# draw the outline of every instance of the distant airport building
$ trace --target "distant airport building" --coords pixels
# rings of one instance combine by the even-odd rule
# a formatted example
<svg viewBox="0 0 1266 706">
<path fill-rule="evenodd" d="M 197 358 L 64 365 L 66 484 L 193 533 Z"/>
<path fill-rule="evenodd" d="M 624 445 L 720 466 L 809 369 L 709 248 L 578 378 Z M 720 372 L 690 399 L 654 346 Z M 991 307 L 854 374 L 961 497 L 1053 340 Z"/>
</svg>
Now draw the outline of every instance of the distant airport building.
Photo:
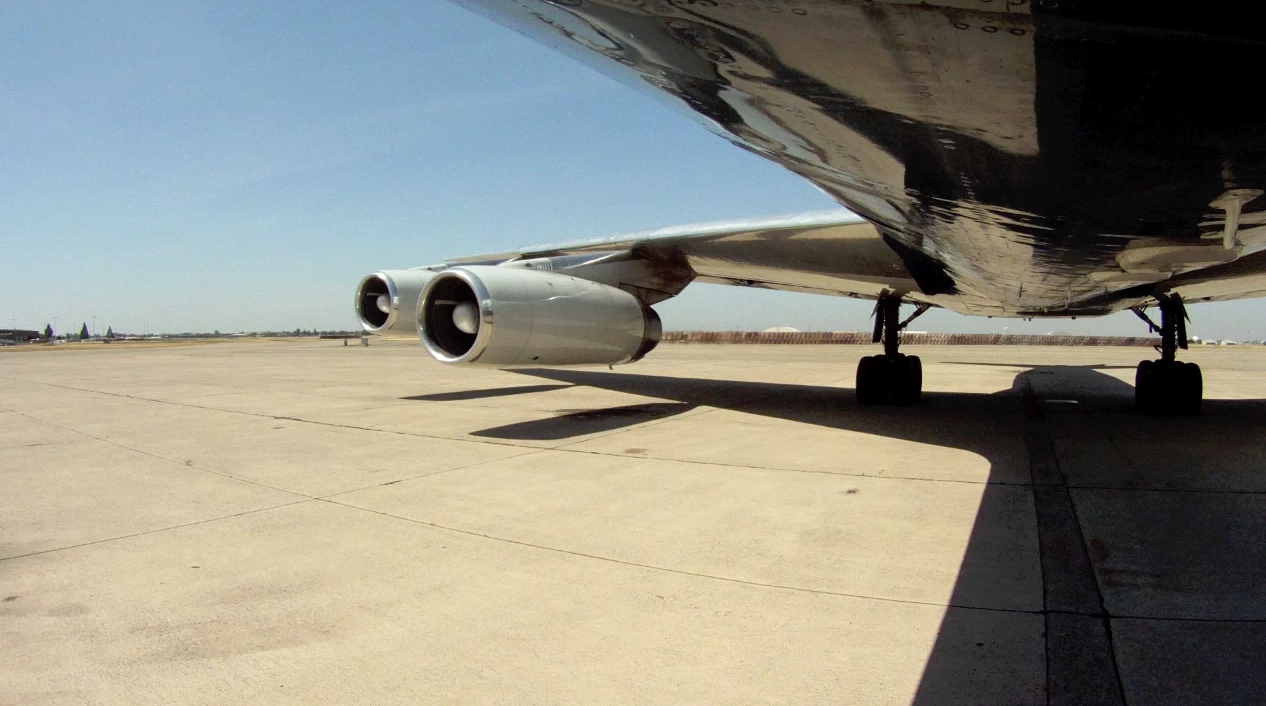
<svg viewBox="0 0 1266 706">
<path fill-rule="evenodd" d="M 7 329 L 0 329 L 0 343 L 8 344 L 25 342 L 38 339 L 42 333 L 35 330 Z"/>
</svg>

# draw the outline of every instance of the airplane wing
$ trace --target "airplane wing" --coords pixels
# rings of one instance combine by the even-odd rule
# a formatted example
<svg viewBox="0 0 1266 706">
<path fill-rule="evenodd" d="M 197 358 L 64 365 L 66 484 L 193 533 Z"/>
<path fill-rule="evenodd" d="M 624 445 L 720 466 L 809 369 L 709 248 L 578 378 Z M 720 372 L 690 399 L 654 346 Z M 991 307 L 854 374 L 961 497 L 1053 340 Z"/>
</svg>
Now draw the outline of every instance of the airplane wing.
<svg viewBox="0 0 1266 706">
<path fill-rule="evenodd" d="M 692 281 L 873 299 L 885 294 L 898 295 L 912 302 L 934 303 L 931 297 L 924 295 L 902 259 L 875 226 L 847 210 L 834 210 L 670 227 L 558 244 L 537 245 L 502 253 L 458 258 L 445 261 L 450 266 L 501 264 L 545 258 L 564 259 L 568 266 L 587 266 L 596 258 L 635 259 L 646 266 L 631 284 L 660 293 L 649 298 L 652 303 L 676 294 Z"/>
<path fill-rule="evenodd" d="M 923 378 L 918 357 L 899 354 L 902 302 L 937 306 L 967 314 L 1022 317 L 1097 315 L 1152 306 L 1160 309 L 1161 360 L 1141 363 L 1137 373 L 1140 408 L 1189 412 L 1199 409 L 1202 382 L 1197 366 L 1177 363 L 1174 352 L 1185 345 L 1185 302 L 1266 296 L 1266 180 L 1266 122 L 1233 100 L 1266 78 L 1266 34 L 1254 23 L 1228 23 L 1200 8 L 1119 10 L 1114 3 L 863 0 L 728 2 L 706 0 L 456 0 L 661 99 L 737 145 L 811 181 L 848 211 L 681 227 L 455 260 L 441 268 L 375 273 L 361 281 L 355 299 L 366 331 L 415 334 L 440 362 L 491 366 L 609 364 L 638 361 L 658 342 L 662 323 L 651 306 L 700 281 L 878 299 L 874 333 L 885 353 L 859 362 L 856 393 L 863 404 L 917 402 Z"/>
</svg>

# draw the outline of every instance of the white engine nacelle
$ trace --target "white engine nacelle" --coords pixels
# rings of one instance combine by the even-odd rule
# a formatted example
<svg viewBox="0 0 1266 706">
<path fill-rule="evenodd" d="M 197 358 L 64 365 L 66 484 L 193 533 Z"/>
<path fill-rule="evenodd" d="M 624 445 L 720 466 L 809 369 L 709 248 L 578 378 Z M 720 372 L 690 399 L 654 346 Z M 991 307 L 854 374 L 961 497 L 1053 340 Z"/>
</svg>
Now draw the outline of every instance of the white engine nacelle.
<svg viewBox="0 0 1266 706">
<path fill-rule="evenodd" d="M 412 337 L 417 335 L 417 306 L 421 292 L 436 274 L 435 270 L 427 269 L 379 271 L 367 276 L 357 286 L 355 298 L 356 313 L 365 331 L 377 335 L 400 337 Z"/>
<path fill-rule="evenodd" d="M 512 266 L 468 266 L 451 268 L 435 274 L 423 290 L 417 306 L 417 332 L 430 355 L 443 362 L 498 367 L 629 363 L 638 360 L 657 345 L 662 329 L 658 315 L 629 292 L 611 286 L 552 272 Z"/>
</svg>

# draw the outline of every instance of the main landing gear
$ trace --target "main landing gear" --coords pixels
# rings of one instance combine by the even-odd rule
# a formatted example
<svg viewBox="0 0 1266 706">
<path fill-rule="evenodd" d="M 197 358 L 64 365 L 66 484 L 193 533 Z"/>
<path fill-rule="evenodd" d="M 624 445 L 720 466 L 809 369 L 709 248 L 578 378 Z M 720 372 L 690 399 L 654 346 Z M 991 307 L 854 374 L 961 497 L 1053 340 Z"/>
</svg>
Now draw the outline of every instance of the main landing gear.
<svg viewBox="0 0 1266 706">
<path fill-rule="evenodd" d="M 869 406 L 876 405 L 888 400 L 897 405 L 910 405 L 918 401 L 921 395 L 922 377 L 921 360 L 916 356 L 909 356 L 899 353 L 900 333 L 909 323 L 929 309 L 930 305 L 920 304 L 914 313 L 903 321 L 899 322 L 900 296 L 882 296 L 876 304 L 873 342 L 883 342 L 884 354 L 862 358 L 858 365 L 856 377 L 856 393 L 859 403 Z"/>
<path fill-rule="evenodd" d="M 1161 323 L 1158 327 L 1139 307 L 1132 311 L 1149 324 L 1150 329 L 1161 334 L 1160 360 L 1145 360 L 1138 364 L 1135 381 L 1136 407 L 1146 413 L 1195 415 L 1200 411 L 1202 400 L 1202 375 L 1199 366 L 1193 363 L 1184 363 L 1176 360 L 1176 349 L 1188 349 L 1185 323 L 1187 319 L 1184 305 L 1179 295 L 1158 295 Z"/>
</svg>

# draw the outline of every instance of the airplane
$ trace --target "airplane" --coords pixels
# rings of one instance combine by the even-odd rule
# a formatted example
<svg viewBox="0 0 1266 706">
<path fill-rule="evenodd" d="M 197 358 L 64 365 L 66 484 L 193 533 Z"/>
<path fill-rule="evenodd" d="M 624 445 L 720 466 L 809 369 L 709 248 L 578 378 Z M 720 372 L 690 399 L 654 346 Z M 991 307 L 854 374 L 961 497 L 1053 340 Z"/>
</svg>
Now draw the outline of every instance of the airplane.
<svg viewBox="0 0 1266 706">
<path fill-rule="evenodd" d="M 356 313 L 369 334 L 418 336 L 429 354 L 447 364 L 504 367 L 631 363 L 648 354 L 659 340 L 662 323 L 652 307 L 696 281 L 875 300 L 874 340 L 883 352 L 861 359 L 855 393 L 861 405 L 916 403 L 922 390 L 922 362 L 900 352 L 901 331 L 932 306 L 967 315 L 1023 318 L 1097 316 L 1130 309 L 1160 335 L 1159 359 L 1139 362 L 1134 382 L 1138 409 L 1157 414 L 1198 414 L 1204 390 L 1200 367 L 1176 359 L 1188 342 L 1186 304 L 1262 296 L 1266 290 L 1266 123 L 1251 98 L 1266 72 L 1266 46 L 1257 25 L 1185 3 L 1157 4 L 1038 0 L 454 0 L 671 104 L 736 145 L 808 179 L 847 210 L 686 226 L 458 259 L 420 268 L 374 272 L 358 283 Z"/>
</svg>

